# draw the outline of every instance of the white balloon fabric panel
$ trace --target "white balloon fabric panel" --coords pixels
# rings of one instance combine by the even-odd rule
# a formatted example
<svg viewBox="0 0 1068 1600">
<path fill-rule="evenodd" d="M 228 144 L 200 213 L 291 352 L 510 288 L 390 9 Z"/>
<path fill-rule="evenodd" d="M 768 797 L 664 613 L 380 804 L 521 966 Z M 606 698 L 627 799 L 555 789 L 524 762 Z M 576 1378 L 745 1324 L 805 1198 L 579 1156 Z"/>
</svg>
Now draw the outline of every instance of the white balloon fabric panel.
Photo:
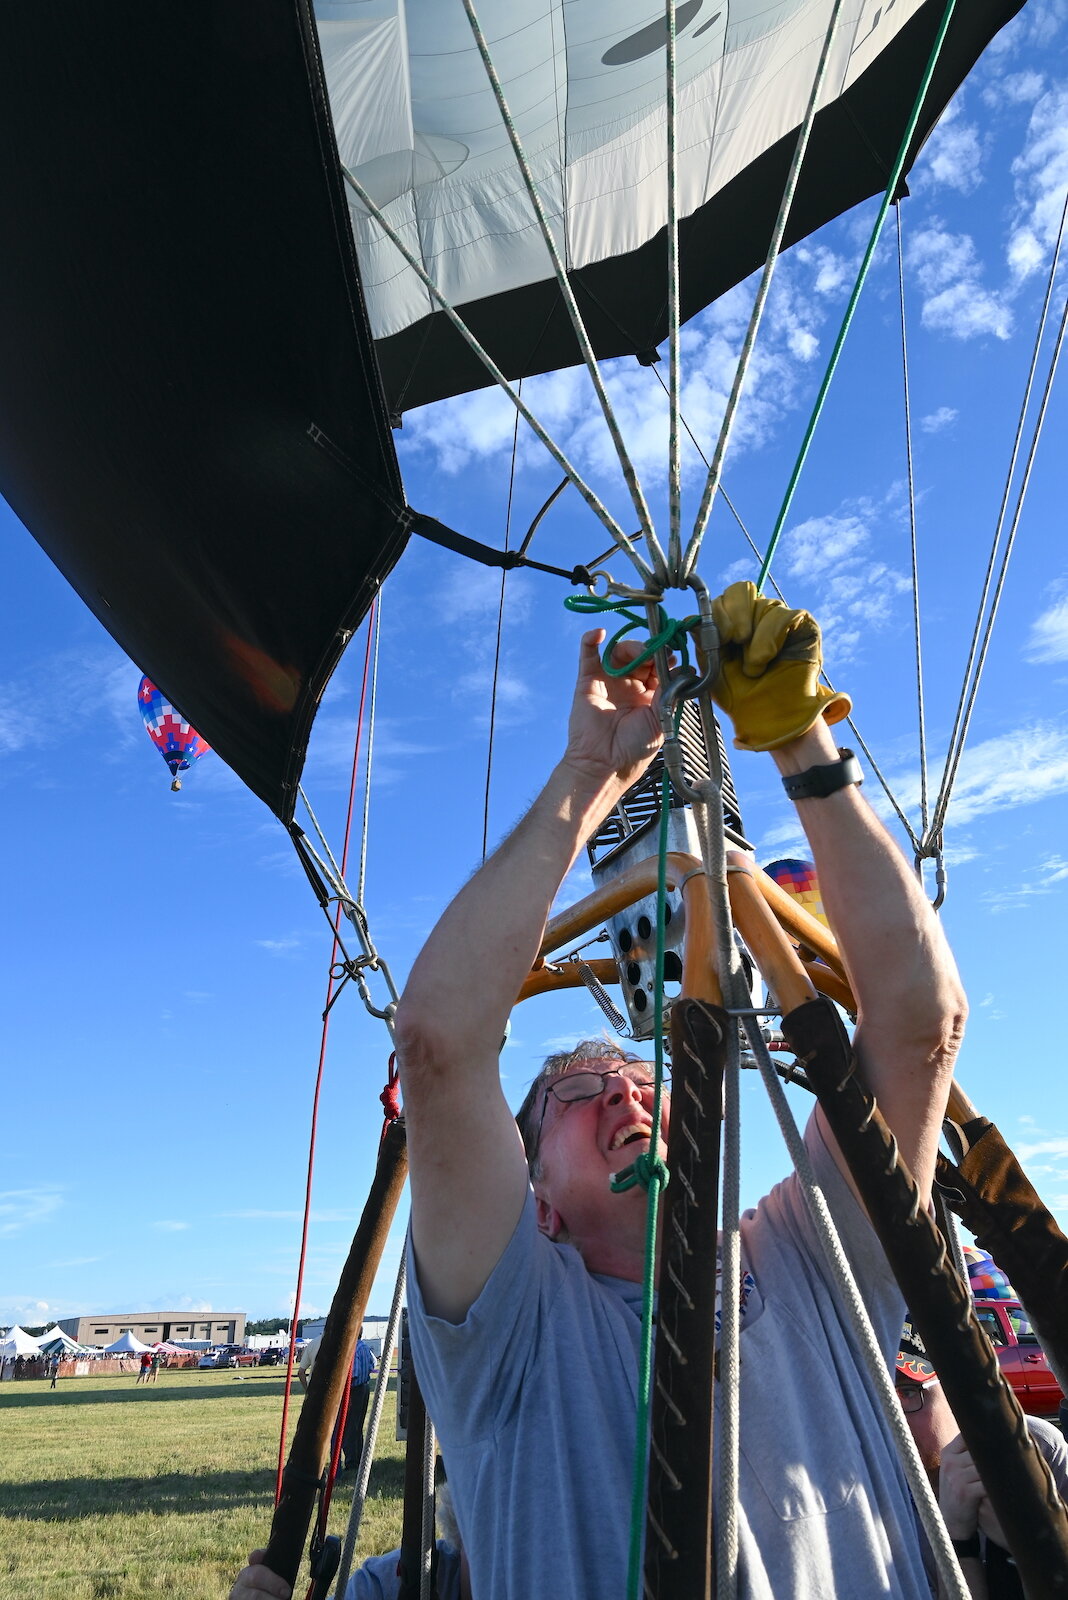
<svg viewBox="0 0 1068 1600">
<path fill-rule="evenodd" d="M 457 306 L 549 278 L 547 254 L 461 0 L 318 0 L 316 14 L 341 160 L 360 180 L 444 294 Z M 654 237 L 667 221 L 664 20 L 659 0 L 482 0 L 477 11 L 565 263 L 573 270 L 635 249 Z M 689 216 L 803 119 L 832 7 L 832 0 L 680 0 L 677 9 L 679 215 Z M 374 337 L 396 334 L 434 309 L 426 291 L 352 194 L 350 208 Z M 918 10 L 922 0 L 845 0 L 820 103 L 825 105 L 847 89 Z"/>
</svg>

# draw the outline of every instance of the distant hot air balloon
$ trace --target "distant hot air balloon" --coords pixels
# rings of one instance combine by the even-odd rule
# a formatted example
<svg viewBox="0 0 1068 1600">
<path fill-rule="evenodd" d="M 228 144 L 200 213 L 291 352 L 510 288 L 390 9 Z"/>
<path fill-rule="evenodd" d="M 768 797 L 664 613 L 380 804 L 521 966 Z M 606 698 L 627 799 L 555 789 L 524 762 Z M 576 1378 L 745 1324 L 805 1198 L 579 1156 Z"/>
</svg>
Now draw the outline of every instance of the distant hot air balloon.
<svg viewBox="0 0 1068 1600">
<path fill-rule="evenodd" d="M 799 859 L 781 859 L 768 864 L 763 870 L 784 890 L 825 926 L 829 925 L 823 906 L 815 866 L 811 862 Z"/>
<path fill-rule="evenodd" d="M 153 743 L 159 751 L 172 775 L 172 791 L 179 791 L 182 787 L 179 773 L 190 769 L 193 762 L 209 751 L 211 747 L 166 700 L 146 674 L 141 680 L 138 692 L 138 704 L 145 727 Z"/>
</svg>

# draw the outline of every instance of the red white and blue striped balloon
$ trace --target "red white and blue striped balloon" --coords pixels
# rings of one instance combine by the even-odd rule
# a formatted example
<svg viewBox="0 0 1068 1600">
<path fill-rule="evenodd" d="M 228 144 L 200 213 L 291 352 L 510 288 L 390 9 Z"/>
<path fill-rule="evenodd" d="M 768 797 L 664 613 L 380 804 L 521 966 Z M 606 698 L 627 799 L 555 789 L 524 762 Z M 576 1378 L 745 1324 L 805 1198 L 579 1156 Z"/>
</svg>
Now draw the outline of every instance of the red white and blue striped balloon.
<svg viewBox="0 0 1068 1600">
<path fill-rule="evenodd" d="M 193 762 L 210 750 L 209 745 L 181 716 L 166 700 L 146 674 L 141 680 L 138 692 L 138 703 L 144 725 L 153 743 L 159 751 L 172 775 L 172 789 L 181 789 L 179 773 L 190 769 Z"/>
</svg>

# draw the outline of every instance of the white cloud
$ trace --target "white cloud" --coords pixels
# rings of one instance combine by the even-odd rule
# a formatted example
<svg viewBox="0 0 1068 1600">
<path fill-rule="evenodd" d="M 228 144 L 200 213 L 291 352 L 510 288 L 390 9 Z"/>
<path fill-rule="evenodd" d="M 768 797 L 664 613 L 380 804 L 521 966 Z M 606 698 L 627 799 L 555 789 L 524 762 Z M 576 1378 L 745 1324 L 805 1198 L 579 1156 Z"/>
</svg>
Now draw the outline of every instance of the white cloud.
<svg viewBox="0 0 1068 1600">
<path fill-rule="evenodd" d="M 256 945 L 275 955 L 286 955 L 299 948 L 302 942 L 298 936 L 289 936 L 277 939 L 259 939 L 255 941 Z"/>
<path fill-rule="evenodd" d="M 178 1220 L 164 1219 L 155 1221 L 151 1224 L 156 1230 L 167 1232 L 179 1232 L 187 1230 L 190 1226 L 189 1222 Z"/>
<path fill-rule="evenodd" d="M 789 530 L 783 539 L 781 561 L 789 578 L 817 584 L 818 610 L 827 658 L 838 668 L 856 655 L 864 633 L 888 623 L 898 597 L 911 591 L 909 580 L 883 563 L 871 560 L 871 527 L 877 516 L 877 509 L 867 501 L 832 514 L 811 518 Z"/>
<path fill-rule="evenodd" d="M 1026 104 L 1037 99 L 1045 87 L 1045 77 L 1034 69 L 1026 69 L 1019 72 L 999 75 L 995 83 L 990 84 L 983 92 L 983 100 L 995 110 L 1002 108 L 1006 102 L 1013 104 Z"/>
<path fill-rule="evenodd" d="M 982 266 L 970 235 L 952 233 L 936 221 L 913 236 L 907 252 L 909 264 L 924 297 L 921 314 L 924 327 L 963 340 L 986 334 L 1006 340 L 1012 331 L 1013 320 L 1010 308 L 981 284 Z"/>
<path fill-rule="evenodd" d="M 925 433 L 931 435 L 941 432 L 955 421 L 959 412 L 954 408 L 946 406 L 941 406 L 934 412 L 924 416 L 920 420 L 920 428 Z"/>
<path fill-rule="evenodd" d="M 1067 592 L 1037 618 L 1032 624 L 1025 652 L 1026 659 L 1035 664 L 1058 663 L 1068 661 L 1068 594 Z"/>
<path fill-rule="evenodd" d="M 1012 167 L 1016 182 L 1017 210 L 1007 250 L 1010 269 L 1018 280 L 1047 267 L 1063 209 L 1065 189 L 1068 184 L 1068 83 L 1049 90 L 1035 105 L 1030 121 L 1025 147 Z"/>
<path fill-rule="evenodd" d="M 45 1221 L 63 1205 L 62 1192 L 56 1187 L 42 1185 L 23 1189 L 0 1191 L 0 1236 L 9 1236 L 20 1232 L 27 1227 Z"/>
<path fill-rule="evenodd" d="M 961 119 L 961 103 L 959 99 L 951 102 L 925 147 L 921 182 L 955 189 L 964 194 L 972 193 L 982 180 L 981 166 L 982 152 L 978 127 Z"/>
</svg>

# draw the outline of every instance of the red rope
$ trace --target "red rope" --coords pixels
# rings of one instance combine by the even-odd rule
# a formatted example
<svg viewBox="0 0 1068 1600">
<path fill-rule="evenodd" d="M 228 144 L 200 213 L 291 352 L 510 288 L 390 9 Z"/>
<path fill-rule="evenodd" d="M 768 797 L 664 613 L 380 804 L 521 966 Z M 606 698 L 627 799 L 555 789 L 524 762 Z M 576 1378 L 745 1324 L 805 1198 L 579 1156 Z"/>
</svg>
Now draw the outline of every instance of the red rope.
<svg viewBox="0 0 1068 1600">
<path fill-rule="evenodd" d="M 280 1501 L 285 1460 L 288 1416 L 294 1362 L 297 1321 L 300 1309 L 308 1241 L 317 1123 L 329 1028 L 330 1010 L 335 985 L 334 970 L 339 950 L 339 933 L 342 911 L 340 903 L 335 910 L 333 938 L 318 1065 L 313 1098 L 301 1243 L 291 1326 L 276 1475 L 275 1505 Z M 360 697 L 341 865 L 342 878 L 346 872 L 352 825 L 364 712 L 369 679 L 372 639 L 377 609 L 377 597 L 369 611 L 363 678 Z"/>
<path fill-rule="evenodd" d="M 400 1087 L 398 1071 L 396 1065 L 396 1055 L 394 1051 L 389 1058 L 387 1082 L 379 1097 L 384 1111 L 384 1121 L 380 1143 L 384 1140 L 388 1126 L 399 1119 L 401 1112 Z"/>
</svg>

